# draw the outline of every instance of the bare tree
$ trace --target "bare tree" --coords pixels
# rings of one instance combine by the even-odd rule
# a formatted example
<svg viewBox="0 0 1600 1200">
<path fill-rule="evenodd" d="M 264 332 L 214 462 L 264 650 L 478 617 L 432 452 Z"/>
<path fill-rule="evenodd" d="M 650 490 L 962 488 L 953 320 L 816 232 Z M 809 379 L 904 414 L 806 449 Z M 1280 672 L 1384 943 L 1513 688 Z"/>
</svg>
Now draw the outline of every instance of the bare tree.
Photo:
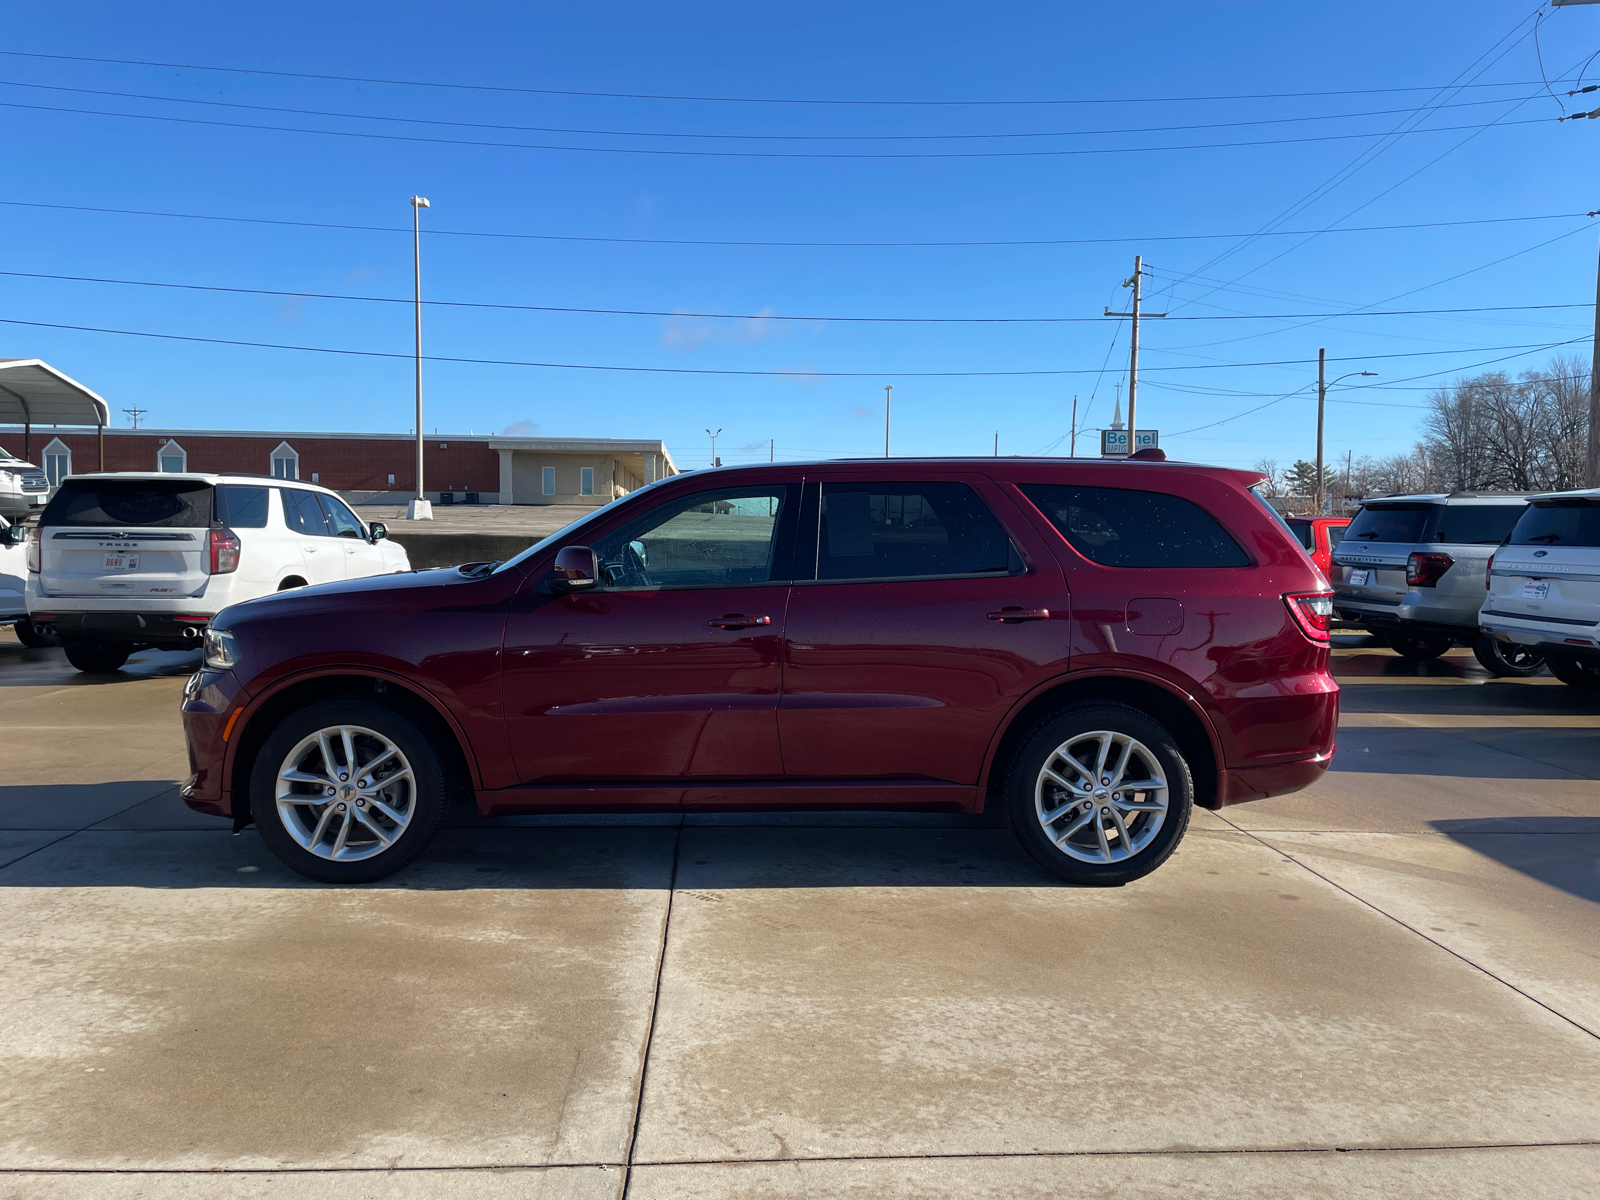
<svg viewBox="0 0 1600 1200">
<path fill-rule="evenodd" d="M 1263 458 L 1255 464 L 1254 469 L 1263 473 L 1267 477 L 1260 486 L 1259 490 L 1268 497 L 1276 497 L 1282 494 L 1279 465 L 1275 459 Z"/>
</svg>

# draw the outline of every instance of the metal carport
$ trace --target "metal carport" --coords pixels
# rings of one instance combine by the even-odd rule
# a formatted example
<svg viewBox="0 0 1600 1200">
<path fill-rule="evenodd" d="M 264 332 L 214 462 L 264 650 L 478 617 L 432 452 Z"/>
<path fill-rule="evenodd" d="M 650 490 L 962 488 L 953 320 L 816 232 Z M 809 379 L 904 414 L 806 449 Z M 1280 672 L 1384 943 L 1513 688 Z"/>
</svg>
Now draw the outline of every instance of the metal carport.
<svg viewBox="0 0 1600 1200">
<path fill-rule="evenodd" d="M 38 359 L 0 359 L 0 423 L 21 423 L 24 428 L 23 458 L 31 462 L 31 425 L 94 425 L 99 431 L 99 469 L 104 470 L 104 429 L 110 420 L 108 404 L 95 393 Z"/>
</svg>

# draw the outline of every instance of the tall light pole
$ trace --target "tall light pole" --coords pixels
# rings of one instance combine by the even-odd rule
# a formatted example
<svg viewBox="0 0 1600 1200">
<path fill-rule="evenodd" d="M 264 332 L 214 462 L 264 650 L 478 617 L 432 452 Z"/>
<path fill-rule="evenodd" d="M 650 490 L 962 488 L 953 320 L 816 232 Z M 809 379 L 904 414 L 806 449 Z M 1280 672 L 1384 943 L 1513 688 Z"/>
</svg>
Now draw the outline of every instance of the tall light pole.
<svg viewBox="0 0 1600 1200">
<path fill-rule="evenodd" d="M 1318 393 L 1315 480 L 1316 493 L 1314 504 L 1318 513 L 1326 515 L 1331 507 L 1331 497 L 1327 493 L 1324 472 L 1324 435 L 1325 403 L 1327 389 L 1345 378 L 1356 376 L 1376 376 L 1376 372 L 1364 371 L 1346 373 L 1330 382 L 1325 382 L 1325 371 L 1326 353 L 1325 348 L 1319 348 L 1318 369 Z"/>
<path fill-rule="evenodd" d="M 424 448 L 422 358 L 422 323 L 420 265 L 420 210 L 431 206 L 426 198 L 414 195 L 410 201 L 414 214 L 415 345 L 415 371 L 416 495 L 408 506 L 408 519 L 417 520 L 432 519 L 431 504 L 424 496 Z"/>
<path fill-rule="evenodd" d="M 890 455 L 891 401 L 892 385 L 885 385 L 886 400 L 885 419 L 885 456 L 887 459 Z"/>
<path fill-rule="evenodd" d="M 710 438 L 711 442 L 711 467 L 714 468 L 719 465 L 715 452 L 715 446 L 716 438 L 723 432 L 721 427 L 717 431 L 713 432 L 708 427 L 705 431 Z"/>
</svg>

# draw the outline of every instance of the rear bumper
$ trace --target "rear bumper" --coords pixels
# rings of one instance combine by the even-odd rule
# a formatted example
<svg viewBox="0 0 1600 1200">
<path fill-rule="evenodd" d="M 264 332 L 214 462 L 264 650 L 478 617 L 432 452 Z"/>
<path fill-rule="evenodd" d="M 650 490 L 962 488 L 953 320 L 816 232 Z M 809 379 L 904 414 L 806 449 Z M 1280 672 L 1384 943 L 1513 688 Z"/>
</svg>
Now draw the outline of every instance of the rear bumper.
<svg viewBox="0 0 1600 1200">
<path fill-rule="evenodd" d="M 1524 646 L 1543 652 L 1555 651 L 1593 657 L 1600 656 L 1600 627 L 1575 625 L 1547 626 L 1503 616 L 1485 614 L 1480 617 L 1480 628 L 1483 634 L 1501 643 Z"/>
<path fill-rule="evenodd" d="M 1385 631 L 1441 634 L 1470 640 L 1478 634 L 1477 610 L 1467 611 L 1448 608 L 1427 608 L 1410 601 L 1409 597 L 1396 606 L 1354 599 L 1336 594 L 1333 601 L 1335 620 L 1347 625 L 1364 628 L 1376 633 Z"/>
<path fill-rule="evenodd" d="M 204 634 L 215 614 L 206 613 L 70 612 L 41 609 L 32 614 L 34 623 L 43 632 L 54 633 L 67 642 L 102 642 L 171 648 L 200 648 Z"/>
<path fill-rule="evenodd" d="M 1318 781 L 1327 770 L 1333 757 L 1334 748 L 1330 747 L 1327 753 L 1292 762 L 1251 767 L 1224 769 L 1218 773 L 1216 807 L 1220 807 L 1287 794 L 1300 790 Z"/>
</svg>

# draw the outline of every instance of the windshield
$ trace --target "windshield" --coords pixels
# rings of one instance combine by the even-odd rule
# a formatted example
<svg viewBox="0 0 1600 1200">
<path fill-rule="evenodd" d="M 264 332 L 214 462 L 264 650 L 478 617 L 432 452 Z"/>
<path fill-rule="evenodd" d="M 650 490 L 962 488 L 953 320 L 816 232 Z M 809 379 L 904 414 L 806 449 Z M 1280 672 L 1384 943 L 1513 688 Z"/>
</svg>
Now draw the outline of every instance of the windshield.
<svg viewBox="0 0 1600 1200">
<path fill-rule="evenodd" d="M 1587 499 L 1563 499 L 1532 504 L 1526 509 L 1511 533 L 1509 543 L 1513 545 L 1542 545 L 1588 547 L 1600 546 L 1600 506 Z"/>
<path fill-rule="evenodd" d="M 610 510 L 616 506 L 664 483 L 668 477 L 657 480 L 583 515 L 535 543 L 510 559 L 498 565 L 493 573 L 497 574 L 515 567 L 547 548 L 560 542 L 570 540 L 573 533 L 609 514 Z"/>
<path fill-rule="evenodd" d="M 1364 507 L 1346 529 L 1345 539 L 1360 543 L 1415 543 L 1421 541 L 1424 528 L 1435 505 L 1424 503 Z"/>
</svg>

